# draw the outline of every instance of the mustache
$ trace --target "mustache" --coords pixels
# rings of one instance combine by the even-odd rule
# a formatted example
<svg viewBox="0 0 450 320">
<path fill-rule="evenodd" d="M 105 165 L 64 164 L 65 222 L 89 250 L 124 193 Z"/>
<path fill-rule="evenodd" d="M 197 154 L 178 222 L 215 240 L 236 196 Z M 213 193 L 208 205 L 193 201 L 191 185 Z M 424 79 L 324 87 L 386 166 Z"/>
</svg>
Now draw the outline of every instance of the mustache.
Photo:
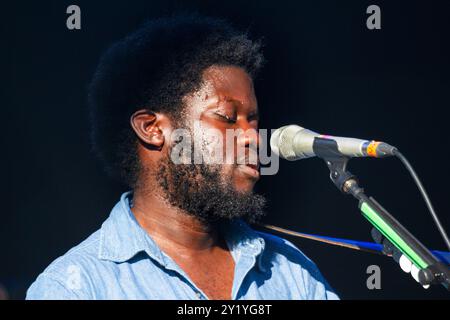
<svg viewBox="0 0 450 320">
<path fill-rule="evenodd" d="M 236 158 L 236 165 L 247 165 L 252 167 L 255 169 L 259 169 L 260 164 L 258 155 L 257 148 L 252 148 L 248 147 L 244 155 L 238 155 Z"/>
</svg>

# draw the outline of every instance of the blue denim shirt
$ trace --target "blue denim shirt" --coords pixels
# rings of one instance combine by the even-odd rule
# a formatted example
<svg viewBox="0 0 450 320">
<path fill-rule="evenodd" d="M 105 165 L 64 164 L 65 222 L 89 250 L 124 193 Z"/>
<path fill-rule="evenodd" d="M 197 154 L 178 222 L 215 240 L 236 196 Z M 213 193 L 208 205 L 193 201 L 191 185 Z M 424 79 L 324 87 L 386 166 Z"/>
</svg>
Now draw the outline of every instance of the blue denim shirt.
<svg viewBox="0 0 450 320">
<path fill-rule="evenodd" d="M 28 290 L 26 299 L 209 299 L 174 261 L 159 248 L 149 235 L 138 223 L 130 209 L 131 192 L 123 193 L 123 195 L 99 230 L 94 233 L 84 241 L 53 262 L 36 280 Z M 235 271 L 232 289 L 232 299 L 338 299 L 320 273 L 316 265 L 291 243 L 276 236 L 256 231 L 239 219 L 223 226 L 224 236 L 235 263 Z"/>
</svg>

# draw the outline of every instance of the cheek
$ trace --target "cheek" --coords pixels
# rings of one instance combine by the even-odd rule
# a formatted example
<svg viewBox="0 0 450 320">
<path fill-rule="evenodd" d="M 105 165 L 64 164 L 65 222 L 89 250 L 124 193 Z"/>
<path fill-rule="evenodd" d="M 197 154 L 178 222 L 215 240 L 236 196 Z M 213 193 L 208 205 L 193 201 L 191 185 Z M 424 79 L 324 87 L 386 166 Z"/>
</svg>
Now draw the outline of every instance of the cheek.
<svg viewBox="0 0 450 320">
<path fill-rule="evenodd" d="M 231 153 L 225 149 L 227 149 L 225 140 L 222 135 L 218 130 L 217 132 L 209 133 L 204 137 L 203 141 L 203 145 L 202 152 L 204 156 L 209 163 L 220 164 L 225 164 L 230 163 L 227 159 L 227 155 Z"/>
<path fill-rule="evenodd" d="M 225 130 L 216 129 L 218 128 L 205 127 L 198 136 L 194 136 L 195 141 L 194 148 L 200 148 L 199 152 L 202 154 L 205 163 L 210 164 L 217 164 L 224 165 L 231 164 L 235 163 L 234 156 L 236 148 L 235 147 L 235 141 L 232 139 L 227 139 Z M 228 172 L 230 172 L 231 168 L 227 168 Z"/>
</svg>

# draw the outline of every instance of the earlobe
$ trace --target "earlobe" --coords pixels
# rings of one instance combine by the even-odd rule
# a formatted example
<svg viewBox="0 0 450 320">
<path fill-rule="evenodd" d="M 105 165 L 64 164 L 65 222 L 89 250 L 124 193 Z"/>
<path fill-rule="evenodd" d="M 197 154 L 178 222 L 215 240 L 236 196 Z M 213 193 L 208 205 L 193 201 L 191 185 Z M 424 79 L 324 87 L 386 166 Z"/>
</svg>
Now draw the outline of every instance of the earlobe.
<svg viewBox="0 0 450 320">
<path fill-rule="evenodd" d="M 135 112 L 130 118 L 130 124 L 136 134 L 140 140 L 150 147 L 157 149 L 161 149 L 164 144 L 164 136 L 163 132 L 159 126 L 158 115 L 148 110 L 143 109 Z"/>
</svg>

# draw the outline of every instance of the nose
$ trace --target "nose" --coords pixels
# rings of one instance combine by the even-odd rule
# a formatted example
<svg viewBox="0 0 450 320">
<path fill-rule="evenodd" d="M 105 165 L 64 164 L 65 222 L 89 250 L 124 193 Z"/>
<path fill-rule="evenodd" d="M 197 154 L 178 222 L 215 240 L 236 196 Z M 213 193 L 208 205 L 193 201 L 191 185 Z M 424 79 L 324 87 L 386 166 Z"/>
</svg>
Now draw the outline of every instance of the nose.
<svg viewBox="0 0 450 320">
<path fill-rule="evenodd" d="M 238 141 L 238 145 L 239 145 L 252 148 L 257 148 L 259 145 L 260 141 L 260 137 L 257 129 L 256 129 L 252 126 L 243 126 L 239 129 L 243 130 L 242 134 L 239 135 Z"/>
</svg>

